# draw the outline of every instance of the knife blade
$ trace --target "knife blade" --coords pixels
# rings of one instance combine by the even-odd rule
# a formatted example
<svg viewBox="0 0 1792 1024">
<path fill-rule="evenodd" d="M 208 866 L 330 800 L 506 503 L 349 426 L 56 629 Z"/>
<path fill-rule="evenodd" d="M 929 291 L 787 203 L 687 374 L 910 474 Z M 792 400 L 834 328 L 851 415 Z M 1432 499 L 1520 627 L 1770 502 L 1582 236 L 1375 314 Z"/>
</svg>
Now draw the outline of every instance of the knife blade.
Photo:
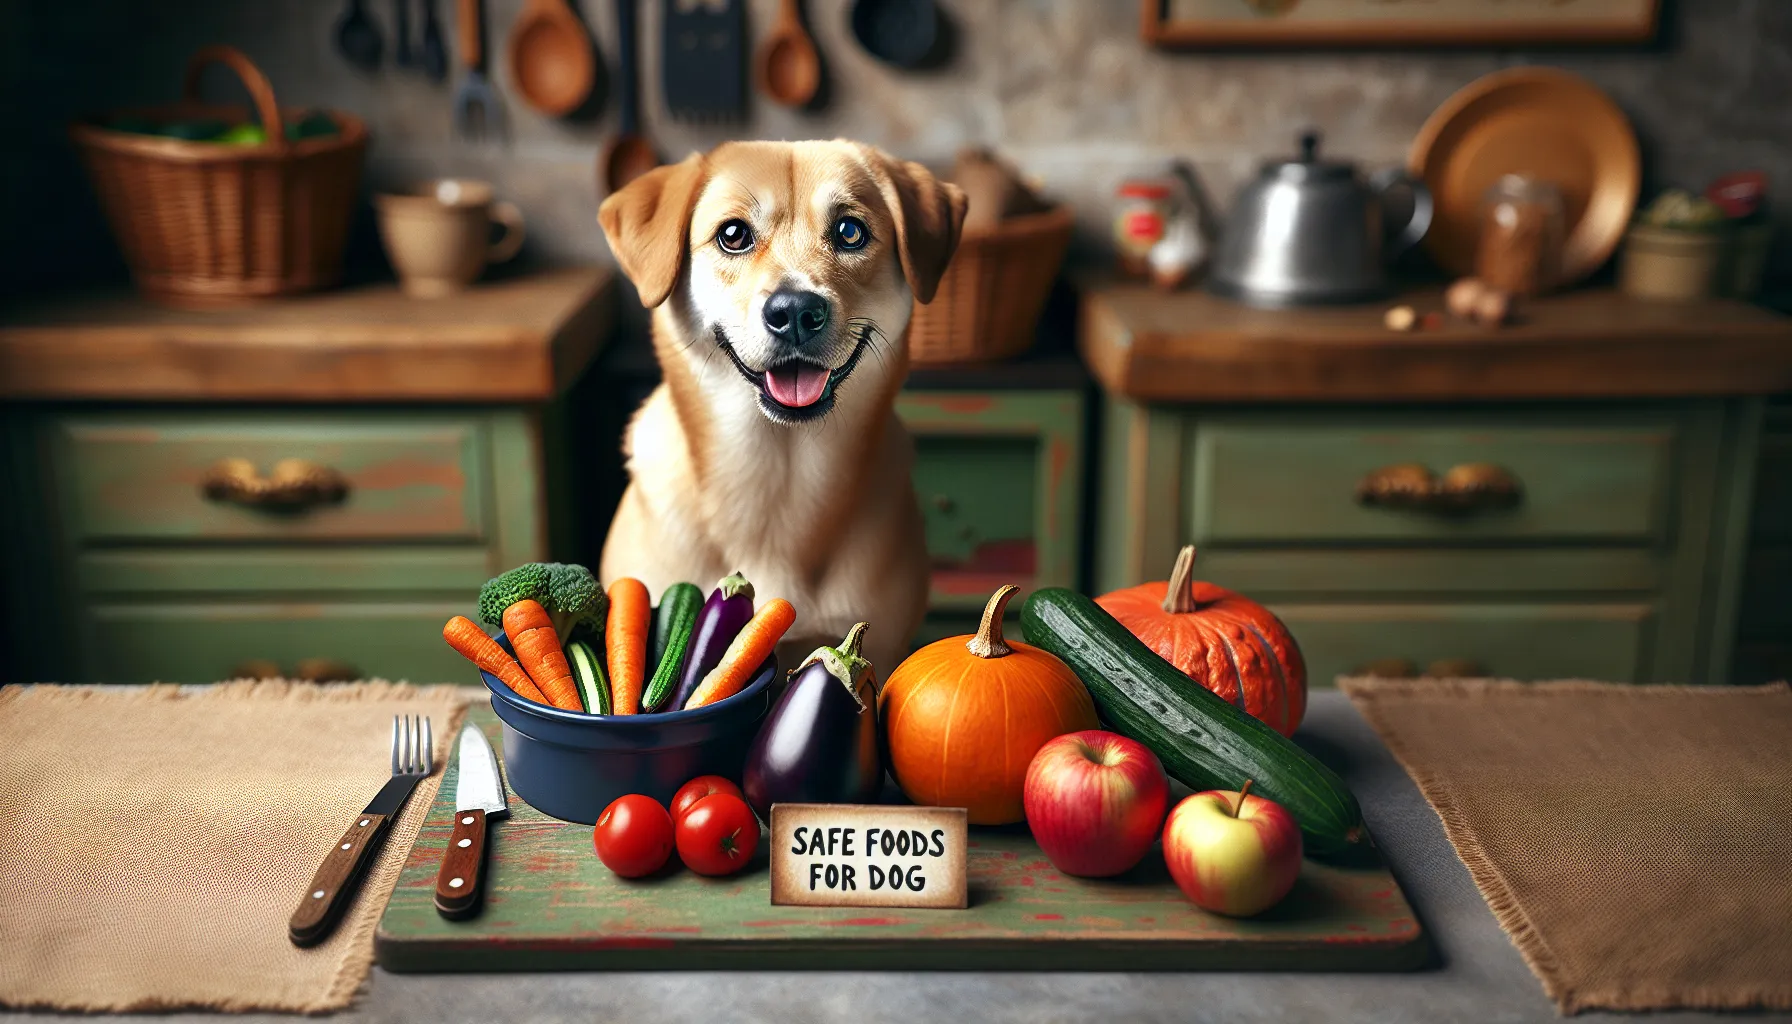
<svg viewBox="0 0 1792 1024">
<path fill-rule="evenodd" d="M 487 820 L 508 816 L 507 796 L 493 749 L 481 730 L 470 724 L 464 726 L 459 739 L 459 772 L 455 794 L 455 815 L 449 843 L 438 874 L 434 900 L 438 912 L 452 921 L 476 915 L 483 892 L 487 843 Z"/>
</svg>

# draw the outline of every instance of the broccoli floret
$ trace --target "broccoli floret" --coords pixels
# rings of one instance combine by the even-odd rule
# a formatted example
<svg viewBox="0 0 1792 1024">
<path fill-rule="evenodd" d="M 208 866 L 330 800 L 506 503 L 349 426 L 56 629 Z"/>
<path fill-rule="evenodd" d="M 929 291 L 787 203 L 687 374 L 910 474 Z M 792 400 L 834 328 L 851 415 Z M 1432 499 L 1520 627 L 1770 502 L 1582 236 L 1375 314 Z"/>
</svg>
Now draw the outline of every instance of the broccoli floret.
<svg viewBox="0 0 1792 1024">
<path fill-rule="evenodd" d="M 553 620 L 558 635 L 565 639 L 577 632 L 601 632 L 608 607 L 607 595 L 591 571 L 586 566 L 570 563 L 550 563 L 549 601 L 543 602 Z"/>
<path fill-rule="evenodd" d="M 581 565 L 562 563 L 528 563 L 506 571 L 482 585 L 479 600 L 479 614 L 490 625 L 501 626 L 503 614 L 511 605 L 524 600 L 536 600 L 547 611 L 558 635 L 565 641 L 577 630 L 600 631 L 607 609 L 607 597 L 590 570 Z"/>
<path fill-rule="evenodd" d="M 488 625 L 501 626 L 503 613 L 512 605 L 523 600 L 535 600 L 547 607 L 551 578 L 550 566 L 545 563 L 528 563 L 509 570 L 487 581 L 481 588 L 479 599 L 479 615 Z"/>
</svg>

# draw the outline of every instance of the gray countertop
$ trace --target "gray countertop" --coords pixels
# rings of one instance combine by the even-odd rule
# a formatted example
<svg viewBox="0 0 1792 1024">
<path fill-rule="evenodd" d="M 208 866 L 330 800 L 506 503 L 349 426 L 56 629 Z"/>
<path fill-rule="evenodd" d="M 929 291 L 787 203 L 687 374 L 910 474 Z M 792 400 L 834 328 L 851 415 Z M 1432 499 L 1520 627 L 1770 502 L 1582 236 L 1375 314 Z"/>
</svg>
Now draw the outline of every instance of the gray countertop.
<svg viewBox="0 0 1792 1024">
<path fill-rule="evenodd" d="M 1204 974 L 705 973 L 485 975 L 392 975 L 376 969 L 355 1008 L 338 1018 L 354 1021 L 649 1021 L 661 1024 L 684 1021 L 840 1022 L 844 1024 L 1099 1021 L 1157 1022 L 1207 1020 L 1414 1022 L 1473 1021 L 1480 1023 L 1557 1020 L 1553 1005 L 1498 925 L 1450 847 L 1433 810 L 1341 693 L 1316 692 L 1299 740 L 1339 770 L 1358 794 L 1367 818 L 1434 945 L 1433 963 L 1424 970 L 1401 974 L 1208 973 Z M 1719 1019 L 1714 1014 L 1650 1014 L 1650 1024 Z M 176 1014 L 132 1018 L 159 1022 L 218 1020 L 213 1014 Z M 67 1022 L 62 1015 L 13 1015 L 7 1020 Z M 1631 1015 L 1585 1014 L 1576 1021 L 1638 1019 Z M 1749 1015 L 1750 1021 L 1792 1021 L 1792 1015 Z M 253 1019 L 288 1022 L 292 1017 L 270 1016 Z"/>
</svg>

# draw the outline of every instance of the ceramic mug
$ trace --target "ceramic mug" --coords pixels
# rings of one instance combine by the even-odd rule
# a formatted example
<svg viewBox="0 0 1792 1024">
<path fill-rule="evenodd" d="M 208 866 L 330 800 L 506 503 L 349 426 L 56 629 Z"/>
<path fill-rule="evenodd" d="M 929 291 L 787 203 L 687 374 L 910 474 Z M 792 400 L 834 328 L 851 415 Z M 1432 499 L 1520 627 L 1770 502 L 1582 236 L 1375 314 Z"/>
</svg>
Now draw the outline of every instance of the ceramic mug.
<svg viewBox="0 0 1792 1024">
<path fill-rule="evenodd" d="M 487 264 L 506 261 L 516 255 L 524 239 L 524 225 L 519 209 L 509 202 L 494 201 L 492 185 L 482 181 L 450 178 L 425 182 L 401 193 L 378 194 L 374 198 L 382 243 L 406 294 L 419 298 L 436 298 L 463 291 L 478 278 Z M 496 241 L 491 240 L 492 224 L 502 225 L 503 233 Z"/>
</svg>

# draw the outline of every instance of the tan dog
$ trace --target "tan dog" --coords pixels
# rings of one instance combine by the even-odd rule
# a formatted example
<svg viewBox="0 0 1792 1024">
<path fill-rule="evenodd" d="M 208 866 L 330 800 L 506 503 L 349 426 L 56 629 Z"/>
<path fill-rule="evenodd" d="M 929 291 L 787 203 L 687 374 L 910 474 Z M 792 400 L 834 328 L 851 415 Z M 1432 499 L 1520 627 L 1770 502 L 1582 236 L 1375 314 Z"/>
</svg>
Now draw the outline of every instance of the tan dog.
<svg viewBox="0 0 1792 1024">
<path fill-rule="evenodd" d="M 922 522 L 910 478 L 913 444 L 892 409 L 907 370 L 906 333 L 913 301 L 930 302 L 957 243 L 965 209 L 963 193 L 923 169 L 859 143 L 833 142 L 733 142 L 651 172 L 604 200 L 598 216 L 613 252 L 652 314 L 653 344 L 665 376 L 628 427 L 624 443 L 631 480 L 606 539 L 600 576 L 641 578 L 656 597 L 672 582 L 690 580 L 707 590 L 721 576 L 740 569 L 762 598 L 785 596 L 797 609 L 796 623 L 779 649 L 785 669 L 820 644 L 836 644 L 854 621 L 869 621 L 866 654 L 885 678 L 901 659 L 924 611 L 928 574 Z"/>
</svg>

